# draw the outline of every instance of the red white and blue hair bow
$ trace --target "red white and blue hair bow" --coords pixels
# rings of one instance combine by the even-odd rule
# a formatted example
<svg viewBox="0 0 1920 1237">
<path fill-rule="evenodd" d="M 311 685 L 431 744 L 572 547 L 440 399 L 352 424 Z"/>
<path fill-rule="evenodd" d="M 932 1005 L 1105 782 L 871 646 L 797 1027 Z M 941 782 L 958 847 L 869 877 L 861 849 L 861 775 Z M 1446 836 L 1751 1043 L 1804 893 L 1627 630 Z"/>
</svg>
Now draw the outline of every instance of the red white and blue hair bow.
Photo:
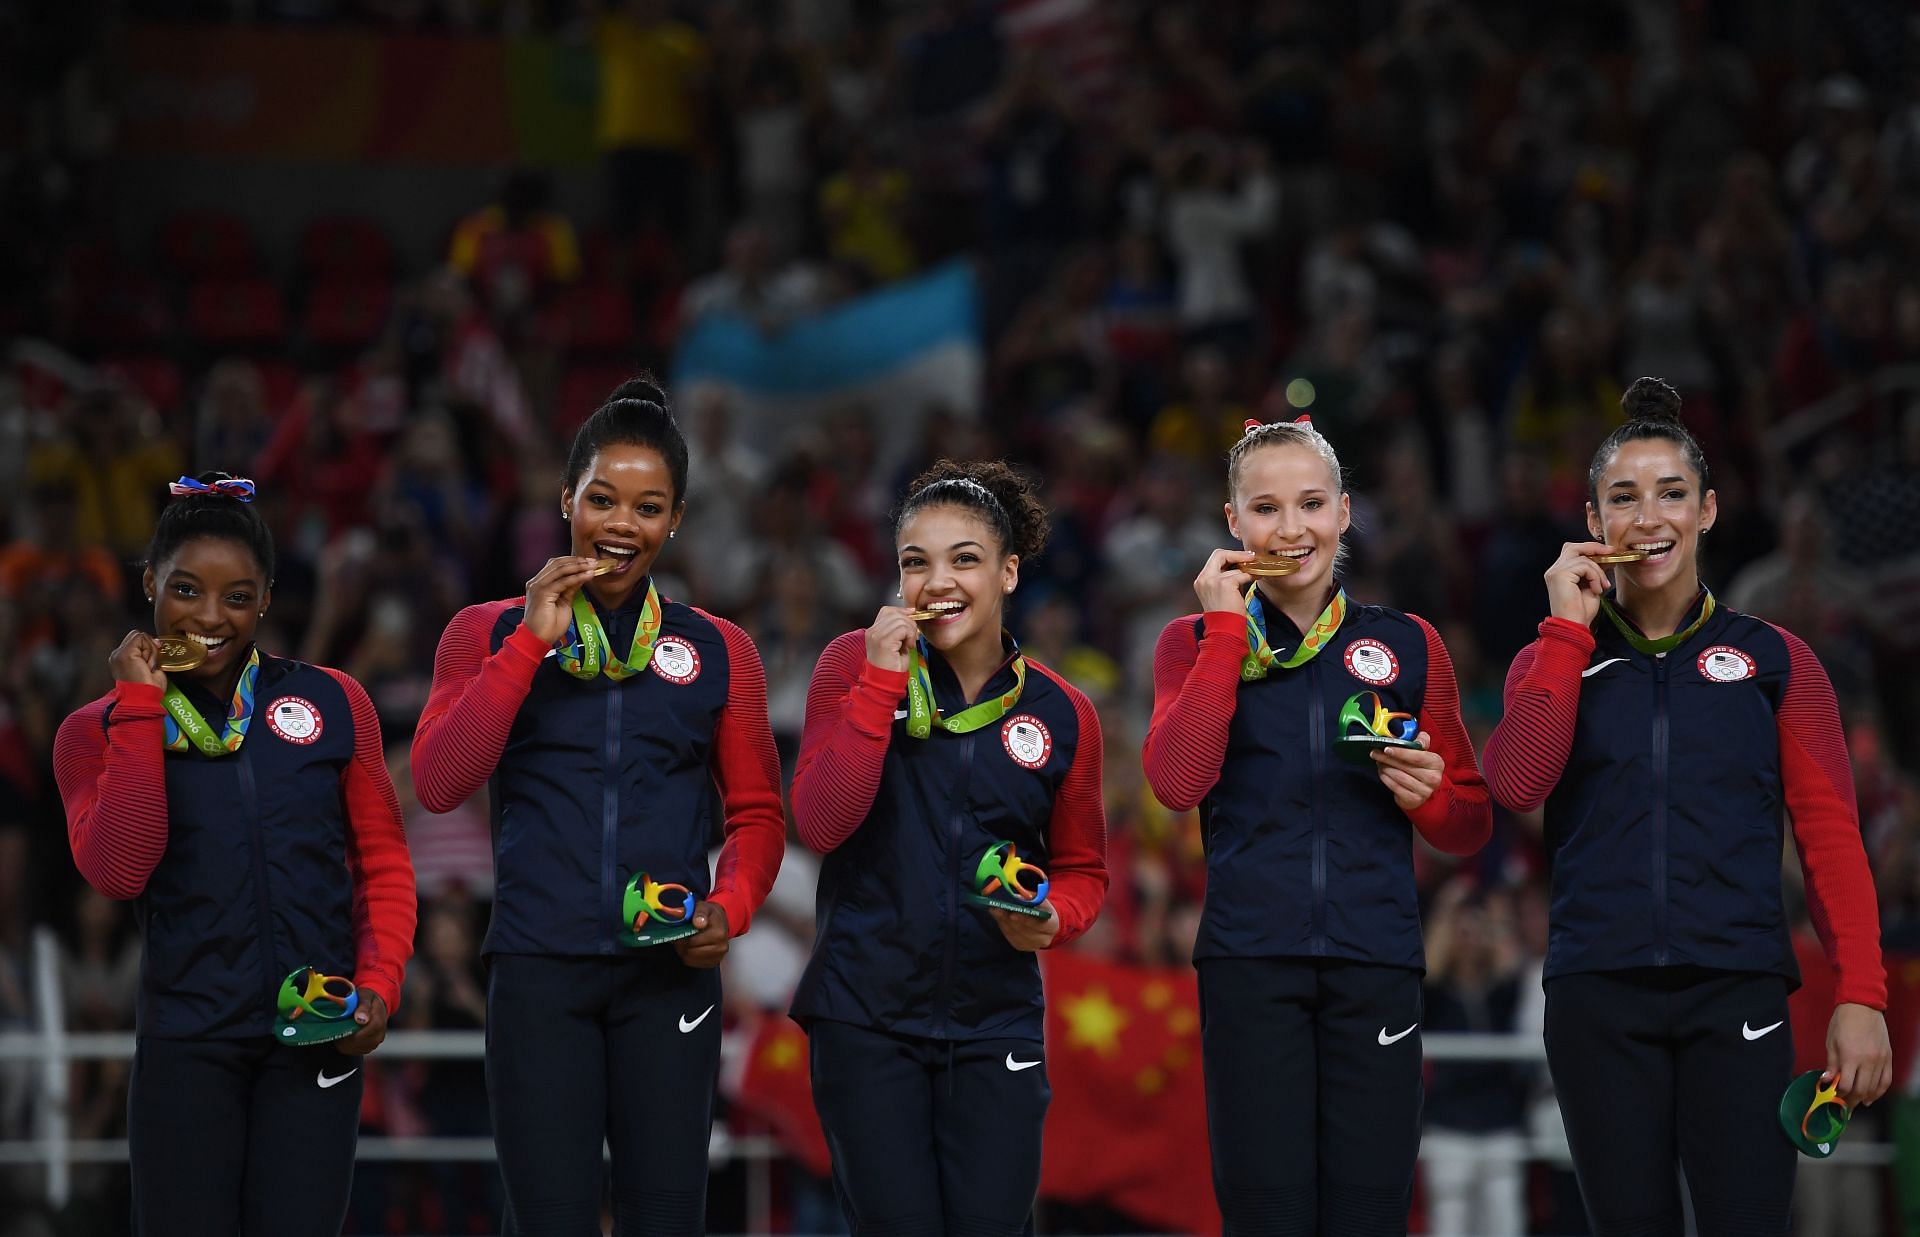
<svg viewBox="0 0 1920 1237">
<path fill-rule="evenodd" d="M 179 497 L 200 494 L 214 494 L 250 503 L 256 494 L 256 484 L 250 479 L 232 478 L 206 483 L 190 477 L 183 476 L 169 485 L 170 496 Z"/>
</svg>

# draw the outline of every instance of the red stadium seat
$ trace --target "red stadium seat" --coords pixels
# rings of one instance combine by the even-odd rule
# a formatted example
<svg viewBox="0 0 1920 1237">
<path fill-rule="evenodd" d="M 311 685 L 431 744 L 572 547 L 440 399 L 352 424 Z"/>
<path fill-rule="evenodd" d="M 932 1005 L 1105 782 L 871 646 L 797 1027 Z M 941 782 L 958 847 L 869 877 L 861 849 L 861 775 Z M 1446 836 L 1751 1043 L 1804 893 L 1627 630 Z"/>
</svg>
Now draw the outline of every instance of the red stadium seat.
<svg viewBox="0 0 1920 1237">
<path fill-rule="evenodd" d="M 279 360 L 265 359 L 256 362 L 264 403 L 271 417 L 276 420 L 291 406 L 299 392 L 303 379 L 300 370 L 291 363 Z"/>
<path fill-rule="evenodd" d="M 102 359 L 97 367 L 103 374 L 137 390 L 164 416 L 174 413 L 181 407 L 184 393 L 184 379 L 179 366 L 168 357 L 149 355 L 114 355 Z"/>
<path fill-rule="evenodd" d="M 81 304 L 75 329 L 82 340 L 91 345 L 117 348 L 154 346 L 168 344 L 176 326 L 176 318 L 166 290 L 158 280 L 137 271 L 119 270 L 89 287 L 80 288 Z"/>
<path fill-rule="evenodd" d="M 188 294 L 187 329 L 194 343 L 211 348 L 243 348 L 272 346 L 283 342 L 287 333 L 287 311 L 279 288 L 266 279 L 210 279 L 194 285 Z"/>
<path fill-rule="evenodd" d="M 333 215 L 314 220 L 303 233 L 300 251 L 301 268 L 309 276 L 319 280 L 352 279 L 367 281 L 385 281 L 390 279 L 395 268 L 395 255 L 392 243 L 377 223 L 371 219 L 348 215 Z"/>
<path fill-rule="evenodd" d="M 310 342 L 325 348 L 343 349 L 364 347 L 376 339 L 385 325 L 392 301 L 392 289 L 384 279 L 350 278 L 333 278 L 319 284 L 311 291 L 307 301 L 302 332 Z"/>
<path fill-rule="evenodd" d="M 633 376 L 635 367 L 627 364 L 607 363 L 603 364 L 576 364 L 568 367 L 558 386 L 552 420 L 555 430 L 564 441 L 569 441 L 577 430 L 620 384 Z"/>
<path fill-rule="evenodd" d="M 560 306 L 564 333 L 562 342 L 568 352 L 575 355 L 590 354 L 630 353 L 638 342 L 638 330 L 629 296 L 623 287 L 602 282 L 577 285 L 561 292 Z"/>
<path fill-rule="evenodd" d="M 238 217 L 224 212 L 200 211 L 176 215 L 162 227 L 161 246 L 170 270 L 185 279 L 195 281 L 216 278 L 235 279 L 253 274 L 256 268 L 256 249 L 248 226 Z"/>
</svg>

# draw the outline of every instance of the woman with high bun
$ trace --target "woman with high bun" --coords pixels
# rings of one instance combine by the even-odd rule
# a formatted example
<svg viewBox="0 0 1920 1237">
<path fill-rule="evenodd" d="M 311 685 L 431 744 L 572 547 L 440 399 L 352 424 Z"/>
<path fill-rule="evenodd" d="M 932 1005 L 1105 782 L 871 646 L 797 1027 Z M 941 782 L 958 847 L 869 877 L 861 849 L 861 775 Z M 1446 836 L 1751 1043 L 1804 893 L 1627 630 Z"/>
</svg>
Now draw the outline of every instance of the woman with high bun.
<svg viewBox="0 0 1920 1237">
<path fill-rule="evenodd" d="M 154 631 L 130 630 L 110 658 L 114 690 L 66 718 L 55 741 L 54 762 L 75 862 L 88 883 L 111 899 L 133 900 L 143 939 L 128 1117 L 135 1233 L 143 1237 L 280 1234 L 332 1237 L 340 1232 L 348 1204 L 364 1075 L 359 1059 L 382 1043 L 412 949 L 416 909 L 413 873 L 374 708 L 360 684 L 340 671 L 275 656 L 255 644 L 257 626 L 270 607 L 276 552 L 249 480 L 211 472 L 174 482 L 148 548 L 143 579 Z"/>
<path fill-rule="evenodd" d="M 1586 1206 L 1595 1234 L 1679 1234 L 1683 1215 L 1675 1168 L 1684 1172 L 1701 1234 L 1785 1234 L 1796 1158 L 1777 1116 L 1794 1060 L 1787 996 L 1798 984 L 1779 863 L 1789 823 L 1805 876 L 1809 913 L 1838 977 L 1823 1078 L 1849 1104 L 1869 1104 L 1888 1089 L 1891 1072 L 1875 894 L 1861 839 L 1848 758 L 1833 689 L 1819 662 L 1798 635 L 1721 605 L 1699 577 L 1699 550 L 1718 513 L 1704 455 L 1680 419 L 1680 398 L 1664 381 L 1641 377 L 1622 397 L 1628 420 L 1600 445 L 1589 468 L 1588 541 L 1567 543 L 1545 577 L 1551 612 L 1508 672 L 1505 715 L 1486 748 L 1486 772 L 1495 799 L 1514 812 L 1542 808 L 1552 875 L 1549 950 L 1545 966 L 1546 1050 Z"/>
<path fill-rule="evenodd" d="M 1014 1235 L 1028 1232 L 1039 1180 L 1042 1125 L 1050 1097 L 1043 1047 L 1044 1006 L 1036 951 L 1063 945 L 1085 931 L 1099 913 L 1107 885 L 1099 720 L 1087 698 L 1050 669 L 1025 657 L 1003 623 L 1006 600 L 1046 541 L 1047 518 L 1027 481 L 1004 464 L 941 462 L 912 482 L 894 520 L 901 605 L 882 607 L 869 627 L 837 637 L 823 653 L 811 682 L 792 805 L 800 838 L 823 855 L 813 953 L 792 1008 L 809 1033 L 813 1094 L 832 1154 L 834 1183 L 852 1233 Z"/>
<path fill-rule="evenodd" d="M 1451 659 L 1433 627 L 1418 616 L 1350 600 L 1340 578 L 1350 503 L 1334 446 L 1304 418 L 1292 423 L 1249 423 L 1228 458 L 1227 530 L 1240 547 L 1214 551 L 1193 583 L 1202 611 L 1169 623 L 1155 648 L 1155 706 L 1144 748 L 1145 775 L 1160 802 L 1175 810 L 1199 809 L 1208 853 L 1208 882 L 1194 958 L 1199 975 L 1204 1066 L 1215 1191 L 1227 1234 L 1404 1234 L 1419 1141 L 1423 948 L 1411 846 L 1415 832 L 1441 851 L 1470 855 L 1491 833 L 1490 805 L 1461 715 Z"/>
<path fill-rule="evenodd" d="M 470 606 L 454 617 L 437 650 L 432 689 L 412 745 L 412 773 L 423 806 L 446 812 L 488 784 L 494 821 L 496 895 L 483 953 L 488 960 L 486 1069 L 493 1129 L 507 1196 L 506 1232 L 540 1237 L 600 1234 L 604 1144 L 611 1150 L 614 1233 L 624 1237 L 704 1233 L 709 1134 L 720 1051 L 720 962 L 771 888 L 784 851 L 785 827 L 762 661 L 737 625 L 659 593 L 651 570 L 684 517 L 689 449 L 662 390 L 647 377 L 624 382 L 576 433 L 557 498 L 572 544 L 529 579 L 523 596 Z M 715 828 L 725 837 L 711 872 L 706 853 Z"/>
</svg>

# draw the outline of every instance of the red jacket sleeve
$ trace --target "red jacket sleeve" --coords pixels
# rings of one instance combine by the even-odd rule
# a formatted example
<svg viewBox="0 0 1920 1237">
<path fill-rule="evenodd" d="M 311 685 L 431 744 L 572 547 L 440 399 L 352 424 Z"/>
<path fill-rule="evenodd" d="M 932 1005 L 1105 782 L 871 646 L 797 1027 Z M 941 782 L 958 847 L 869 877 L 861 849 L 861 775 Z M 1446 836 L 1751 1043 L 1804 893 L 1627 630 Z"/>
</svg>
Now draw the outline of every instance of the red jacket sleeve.
<svg viewBox="0 0 1920 1237">
<path fill-rule="evenodd" d="M 429 812 L 447 813 L 473 795 L 492 774 L 548 647 L 522 623 L 490 657 L 487 651 L 491 631 L 502 610 L 515 602 L 492 602 L 465 608 L 454 617 L 437 648 L 431 691 L 411 744 L 411 766 L 418 799 Z"/>
<path fill-rule="evenodd" d="M 880 782 L 896 707 L 907 691 L 907 672 L 880 669 L 866 660 L 864 631 L 853 631 L 834 639 L 821 654 L 810 683 L 803 732 L 792 788 L 794 818 L 801 839 L 815 851 L 826 854 L 845 842 L 866 818 Z"/>
<path fill-rule="evenodd" d="M 1884 1011 L 1887 1006 L 1887 985 L 1881 956 L 1877 899 L 1862 839 L 1851 770 L 1833 687 L 1818 659 L 1801 638 L 1777 627 L 1789 650 L 1789 684 L 1776 718 L 1784 794 L 1805 879 L 1810 918 L 1836 974 L 1835 1002 L 1863 1004 Z"/>
<path fill-rule="evenodd" d="M 369 696 L 358 682 L 343 672 L 321 667 L 338 682 L 348 698 L 355 734 L 353 757 L 341 775 L 341 795 L 348 822 L 346 857 L 353 885 L 353 920 L 357 954 L 354 983 L 378 993 L 391 1014 L 398 1011 L 406 965 L 412 954 L 417 914 L 416 884 L 399 804 L 387 769 L 378 716 Z"/>
<path fill-rule="evenodd" d="M 1422 618 L 1411 616 L 1425 634 L 1428 653 L 1428 677 L 1418 722 L 1429 733 L 1432 749 L 1443 756 L 1445 764 L 1443 781 L 1427 801 L 1407 815 L 1426 842 L 1444 852 L 1459 855 L 1472 854 L 1487 842 L 1492 830 L 1491 803 L 1460 712 L 1458 686 L 1450 656 L 1436 630 Z"/>
<path fill-rule="evenodd" d="M 161 689 L 152 685 L 117 682 L 112 693 L 71 714 L 58 729 L 53 756 L 56 779 L 66 814 L 70 846 L 78 869 L 91 886 L 110 899 L 125 900 L 139 897 L 165 852 L 169 834 Z"/>
<path fill-rule="evenodd" d="M 1200 615 L 1204 634 L 1196 643 L 1193 630 L 1196 615 L 1176 619 L 1162 631 L 1154 655 L 1154 707 L 1142 753 L 1147 782 L 1160 803 L 1176 812 L 1195 808 L 1219 780 L 1236 703 L 1241 665 L 1246 655 L 1246 617 L 1221 610 Z"/>
<path fill-rule="evenodd" d="M 1063 946 L 1086 931 L 1096 919 L 1105 900 L 1109 880 L 1106 862 L 1106 823 L 1102 782 L 1104 742 L 1097 712 L 1084 694 L 1036 663 L 1033 668 L 1056 681 L 1067 693 L 1074 703 L 1079 735 L 1072 765 L 1054 800 L 1049 826 L 1048 845 L 1050 865 L 1048 898 L 1060 920 L 1058 930 L 1048 948 Z"/>
<path fill-rule="evenodd" d="M 1512 812 L 1526 812 L 1539 808 L 1557 784 L 1572 748 L 1584 669 L 1596 643 L 1590 630 L 1570 620 L 1548 617 L 1539 626 L 1539 638 L 1516 656 L 1507 676 L 1504 693 L 1505 713 L 1489 740 L 1485 755 L 1485 774 L 1493 799 Z"/>
<path fill-rule="evenodd" d="M 722 799 L 725 837 L 716 865 L 712 899 L 724 909 L 732 937 L 747 932 L 752 916 L 774 884 L 785 850 L 785 817 L 781 794 L 779 762 L 768 718 L 766 678 L 761 658 L 747 634 L 734 623 L 707 615 L 723 635 L 729 654 L 728 700 L 718 722 L 712 771 Z"/>
</svg>

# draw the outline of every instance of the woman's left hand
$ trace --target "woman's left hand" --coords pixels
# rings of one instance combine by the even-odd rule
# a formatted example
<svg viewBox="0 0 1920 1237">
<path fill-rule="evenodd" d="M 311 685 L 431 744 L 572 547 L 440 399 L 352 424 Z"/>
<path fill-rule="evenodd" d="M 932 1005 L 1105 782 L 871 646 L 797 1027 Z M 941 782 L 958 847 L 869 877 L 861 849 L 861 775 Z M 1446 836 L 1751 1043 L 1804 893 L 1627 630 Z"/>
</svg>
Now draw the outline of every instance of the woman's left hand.
<svg viewBox="0 0 1920 1237">
<path fill-rule="evenodd" d="M 359 998 L 353 1018 L 359 1026 L 354 1034 L 339 1041 L 335 1046 L 341 1053 L 349 1055 L 367 1055 L 381 1045 L 387 1033 L 389 1013 L 383 999 L 369 988 L 362 987 L 358 989 Z"/>
<path fill-rule="evenodd" d="M 1827 1067 L 1822 1081 L 1835 1081 L 1837 1094 L 1852 1106 L 1870 1105 L 1888 1090 L 1892 1079 L 1890 1043 L 1884 1015 L 1870 1006 L 1843 1002 L 1836 1007 L 1830 1021 L 1827 1038 Z"/>
<path fill-rule="evenodd" d="M 687 966 L 698 969 L 709 969 L 719 966 L 729 949 L 730 933 L 726 913 L 720 905 L 711 901 L 697 903 L 692 923 L 700 930 L 693 935 L 676 940 L 673 944 L 681 959 Z"/>
<path fill-rule="evenodd" d="M 1018 950 L 1032 952 L 1047 948 L 1059 932 L 1059 918 L 1048 901 L 1040 904 L 1051 913 L 1043 918 L 993 907 L 988 909 L 1009 943 Z"/>
<path fill-rule="evenodd" d="M 1430 751 L 1430 735 L 1422 730 L 1417 737 L 1418 748 L 1390 747 L 1376 749 L 1371 755 L 1378 769 L 1381 782 L 1392 794 L 1397 805 L 1405 812 L 1412 812 L 1426 803 L 1444 781 L 1445 761 L 1440 754 Z"/>
</svg>

